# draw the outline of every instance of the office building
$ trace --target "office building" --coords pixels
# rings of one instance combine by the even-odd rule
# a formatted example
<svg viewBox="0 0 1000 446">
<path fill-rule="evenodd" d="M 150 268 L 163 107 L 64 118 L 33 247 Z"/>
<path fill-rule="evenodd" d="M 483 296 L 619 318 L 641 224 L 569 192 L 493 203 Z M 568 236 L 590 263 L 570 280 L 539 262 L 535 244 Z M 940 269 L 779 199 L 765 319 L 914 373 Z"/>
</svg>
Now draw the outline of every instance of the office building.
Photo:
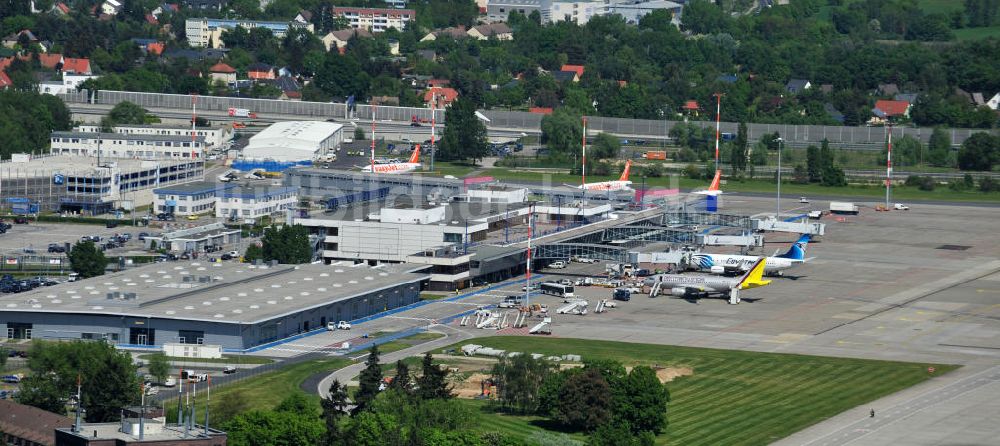
<svg viewBox="0 0 1000 446">
<path fill-rule="evenodd" d="M 266 28 L 277 38 L 283 38 L 291 28 L 303 28 L 311 32 L 315 29 L 311 23 L 303 23 L 292 21 L 286 22 L 233 19 L 188 18 L 185 22 L 185 29 L 189 46 L 197 48 L 202 47 L 221 48 L 223 44 L 221 37 L 223 31 L 241 27 L 248 30 L 256 28 Z"/>
<path fill-rule="evenodd" d="M 205 138 L 197 135 L 194 139 L 190 136 L 156 135 L 113 133 L 96 133 L 69 131 L 53 131 L 50 137 L 50 152 L 54 154 L 99 157 L 107 159 L 118 158 L 151 159 L 195 159 L 202 158 L 205 150 Z"/>
</svg>

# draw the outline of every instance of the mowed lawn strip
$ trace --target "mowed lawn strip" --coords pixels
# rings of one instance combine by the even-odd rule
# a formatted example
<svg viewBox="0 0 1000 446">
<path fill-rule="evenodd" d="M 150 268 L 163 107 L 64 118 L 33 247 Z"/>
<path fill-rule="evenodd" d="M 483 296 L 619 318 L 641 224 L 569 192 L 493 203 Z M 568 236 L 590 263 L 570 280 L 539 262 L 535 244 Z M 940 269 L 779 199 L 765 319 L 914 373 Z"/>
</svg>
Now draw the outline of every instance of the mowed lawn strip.
<svg viewBox="0 0 1000 446">
<path fill-rule="evenodd" d="M 350 365 L 353 361 L 337 358 L 328 358 L 305 361 L 286 366 L 277 370 L 256 376 L 212 390 L 210 407 L 213 413 L 219 414 L 218 407 L 221 401 L 229 395 L 240 393 L 247 404 L 247 410 L 259 409 L 265 410 L 274 408 L 283 400 L 293 393 L 305 393 L 300 388 L 301 383 L 306 379 L 316 373 L 336 370 Z M 176 396 L 164 402 L 167 417 L 173 422 L 176 418 L 177 413 Z M 200 383 L 198 413 L 204 414 L 204 397 L 205 383 Z M 162 392 L 171 392 L 176 393 L 176 389 L 163 389 Z M 314 399 L 318 402 L 318 396 L 307 394 L 310 399 Z"/>
<path fill-rule="evenodd" d="M 505 350 L 548 355 L 578 354 L 586 358 L 618 360 L 626 365 L 646 365 L 666 367 L 690 367 L 694 375 L 677 378 L 668 385 L 672 398 L 669 408 L 669 428 L 657 438 L 657 445 L 760 445 L 769 443 L 847 410 L 929 379 L 928 367 L 935 367 L 935 377 L 958 367 L 953 365 L 899 362 L 669 346 L 574 339 L 505 336 L 471 339 L 446 348 L 458 348 L 466 344 L 477 344 Z M 500 415 L 485 411 L 482 423 L 484 431 L 497 430 L 519 438 L 525 438 L 552 425 L 541 417 Z M 482 408 L 486 403 L 476 400 L 467 403 Z"/>
</svg>

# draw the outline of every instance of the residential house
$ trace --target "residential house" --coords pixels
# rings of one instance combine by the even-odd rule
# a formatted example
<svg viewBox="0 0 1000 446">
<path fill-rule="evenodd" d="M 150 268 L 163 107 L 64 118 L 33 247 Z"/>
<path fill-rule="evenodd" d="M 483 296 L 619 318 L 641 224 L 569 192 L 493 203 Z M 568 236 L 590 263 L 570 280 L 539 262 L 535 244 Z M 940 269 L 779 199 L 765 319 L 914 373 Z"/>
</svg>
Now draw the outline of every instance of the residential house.
<svg viewBox="0 0 1000 446">
<path fill-rule="evenodd" d="M 986 106 L 986 101 L 982 92 L 976 92 L 971 94 L 972 104 L 976 107 Z"/>
<path fill-rule="evenodd" d="M 513 33 L 510 27 L 506 23 L 500 22 L 490 24 L 475 26 L 469 29 L 467 33 L 468 36 L 479 40 L 486 40 L 493 38 L 504 41 L 513 39 Z"/>
<path fill-rule="evenodd" d="M 226 0 L 183 0 L 182 2 L 184 6 L 190 9 L 201 10 L 207 10 L 222 11 L 226 4 Z"/>
<path fill-rule="evenodd" d="M 873 109 L 873 116 L 869 122 L 876 124 L 885 122 L 893 118 L 908 118 L 911 106 L 911 104 L 905 101 L 887 100 L 877 100 Z"/>
<path fill-rule="evenodd" d="M 896 95 L 900 93 L 898 86 L 894 83 L 888 83 L 886 84 L 879 84 L 877 88 L 877 94 L 880 96 L 887 96 L 891 97 Z"/>
<path fill-rule="evenodd" d="M 530 107 L 529 109 L 529 113 L 548 115 L 553 113 L 553 108 L 549 107 Z"/>
<path fill-rule="evenodd" d="M 833 84 L 821 84 L 820 89 L 821 92 L 825 94 L 829 94 L 833 92 L 834 88 Z"/>
<path fill-rule="evenodd" d="M 457 27 L 451 27 L 432 31 L 425 35 L 420 41 L 423 42 L 436 40 L 438 38 L 447 36 L 457 40 L 465 38 L 469 36 L 464 26 L 459 26 Z"/>
<path fill-rule="evenodd" d="M 56 429 L 72 427 L 73 419 L 65 416 L 50 412 L 30 406 L 17 403 L 10 399 L 2 399 L 0 403 L 0 444 L 11 445 L 37 445 L 52 446 L 56 444 Z"/>
<path fill-rule="evenodd" d="M 367 29 L 359 28 L 349 28 L 330 32 L 321 39 L 327 51 L 331 51 L 333 48 L 342 49 L 346 47 L 350 39 L 354 37 L 363 38 L 370 38 L 374 36 Z"/>
<path fill-rule="evenodd" d="M 68 92 L 75 91 L 86 80 L 99 78 L 99 76 L 89 75 L 81 75 L 65 73 L 60 80 L 41 81 L 38 85 L 38 92 L 45 94 L 64 94 Z"/>
<path fill-rule="evenodd" d="M 433 103 L 436 108 L 443 108 L 448 106 L 457 99 L 459 94 L 455 89 L 447 87 L 436 87 L 427 89 L 424 95 L 424 102 L 429 108 Z"/>
<path fill-rule="evenodd" d="M 297 101 L 302 99 L 301 91 L 301 86 L 294 77 L 288 75 L 284 75 L 274 79 L 271 83 L 283 93 L 278 98 L 282 100 L 290 100 Z"/>
<path fill-rule="evenodd" d="M 578 82 L 579 78 L 575 71 L 554 71 L 550 73 L 556 81 L 561 82 Z"/>
<path fill-rule="evenodd" d="M 236 70 L 234 68 L 223 62 L 219 62 L 209 68 L 210 79 L 213 83 L 219 81 L 225 84 L 235 83 L 237 78 Z"/>
<path fill-rule="evenodd" d="M 897 93 L 893 99 L 899 101 L 903 101 L 907 102 L 911 104 L 916 104 L 917 100 L 919 97 L 919 93 Z"/>
<path fill-rule="evenodd" d="M 394 28 L 400 31 L 404 30 L 406 26 L 410 21 L 415 20 L 415 10 L 409 9 L 369 8 L 347 7 L 334 7 L 331 14 L 335 17 L 342 17 L 346 19 L 352 28 L 362 28 L 374 32 L 382 32 L 390 28 Z"/>
<path fill-rule="evenodd" d="M 450 85 L 450 80 L 446 79 L 430 79 L 426 81 L 426 88 L 439 88 L 446 87 Z"/>
<path fill-rule="evenodd" d="M 122 3 L 117 0 L 105 0 L 100 7 L 101 15 L 114 16 L 120 11 L 122 7 Z"/>
<path fill-rule="evenodd" d="M 272 80 L 276 78 L 273 67 L 267 64 L 257 62 L 252 64 L 247 67 L 247 77 L 252 80 Z"/>
<path fill-rule="evenodd" d="M 2 39 L 2 45 L 6 48 L 13 48 L 19 44 L 23 36 L 26 40 L 28 44 L 39 44 L 40 40 L 34 35 L 32 31 L 26 29 L 19 32 L 7 36 Z"/>
<path fill-rule="evenodd" d="M 400 42 L 395 39 L 389 39 L 387 42 L 389 47 L 389 51 L 390 55 L 397 56 L 400 54 Z"/>
<path fill-rule="evenodd" d="M 40 66 L 47 69 L 54 70 L 58 70 L 59 68 L 64 62 L 63 58 L 61 54 L 50 54 L 38 54 L 38 58 Z"/>
<path fill-rule="evenodd" d="M 13 85 L 11 80 L 8 75 L 4 71 L 0 71 L 0 90 L 7 89 L 7 88 L 12 86 Z"/>
<path fill-rule="evenodd" d="M 313 13 L 309 11 L 305 10 L 300 10 L 296 16 L 292 21 L 302 24 L 307 24 L 312 22 Z"/>
<path fill-rule="evenodd" d="M 839 111 L 833 104 L 829 103 L 824 103 L 824 112 L 832 119 L 842 124 L 844 123 L 845 119 L 844 114 Z"/>
<path fill-rule="evenodd" d="M 986 102 L 986 106 L 993 110 L 997 110 L 1000 109 L 1000 93 L 996 93 L 992 98 L 987 101 Z"/>
<path fill-rule="evenodd" d="M 65 74 L 92 75 L 91 65 L 89 59 L 83 58 L 63 58 L 63 63 L 60 71 Z"/>
<path fill-rule="evenodd" d="M 585 68 L 581 65 L 576 65 L 564 64 L 560 69 L 560 71 L 571 71 L 575 73 L 576 79 L 573 81 L 579 81 L 582 77 L 584 73 Z"/>
<path fill-rule="evenodd" d="M 806 90 L 811 89 L 812 85 L 809 80 L 799 79 L 791 79 L 786 85 L 785 87 L 787 91 L 793 94 L 797 94 Z"/>
<path fill-rule="evenodd" d="M 436 61 L 437 54 L 435 50 L 424 49 L 422 50 L 417 50 L 417 56 L 423 59 L 431 61 Z"/>
<path fill-rule="evenodd" d="M 58 16 L 65 16 L 70 14 L 71 10 L 65 3 L 59 2 L 54 5 L 50 12 Z"/>
<path fill-rule="evenodd" d="M 698 113 L 700 109 L 700 104 L 695 100 L 687 100 L 682 107 L 682 111 L 687 114 L 694 116 L 698 116 Z"/>
</svg>

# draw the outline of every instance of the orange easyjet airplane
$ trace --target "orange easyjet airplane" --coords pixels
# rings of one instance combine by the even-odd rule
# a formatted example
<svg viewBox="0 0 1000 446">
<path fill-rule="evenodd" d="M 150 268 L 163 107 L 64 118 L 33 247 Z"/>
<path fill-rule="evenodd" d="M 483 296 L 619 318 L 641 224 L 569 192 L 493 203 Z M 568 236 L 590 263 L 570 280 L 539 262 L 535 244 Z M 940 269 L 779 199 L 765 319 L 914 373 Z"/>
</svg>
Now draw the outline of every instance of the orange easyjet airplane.
<svg viewBox="0 0 1000 446">
<path fill-rule="evenodd" d="M 362 171 L 367 172 L 372 172 L 373 168 L 375 173 L 390 174 L 397 174 L 411 172 L 420 168 L 423 165 L 419 162 L 420 150 L 420 145 L 416 145 L 408 161 L 404 163 L 397 163 L 375 164 L 362 167 Z"/>
<path fill-rule="evenodd" d="M 723 193 L 720 188 L 721 170 L 716 170 L 715 175 L 708 189 L 706 190 L 696 191 L 692 193 L 697 194 L 712 196 L 717 196 Z"/>
<path fill-rule="evenodd" d="M 630 174 L 631 160 L 628 160 L 622 173 L 618 180 L 590 183 L 586 183 L 576 187 L 580 189 L 591 191 L 610 191 L 633 190 L 630 186 L 632 182 L 628 180 Z"/>
</svg>

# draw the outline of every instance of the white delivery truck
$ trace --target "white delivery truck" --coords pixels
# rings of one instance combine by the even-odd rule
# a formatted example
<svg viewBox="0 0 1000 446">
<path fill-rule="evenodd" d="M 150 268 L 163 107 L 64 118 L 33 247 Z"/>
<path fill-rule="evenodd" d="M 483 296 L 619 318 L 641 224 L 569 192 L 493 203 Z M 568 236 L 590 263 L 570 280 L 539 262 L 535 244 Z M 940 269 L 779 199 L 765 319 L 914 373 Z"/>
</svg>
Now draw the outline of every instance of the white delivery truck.
<svg viewBox="0 0 1000 446">
<path fill-rule="evenodd" d="M 255 119 L 257 118 L 257 114 L 252 112 L 248 109 L 242 108 L 237 108 L 230 107 L 228 110 L 228 116 L 233 117 L 239 117 Z"/>
<path fill-rule="evenodd" d="M 840 202 L 830 201 L 830 212 L 834 214 L 846 214 L 857 215 L 859 212 L 859 207 L 851 202 Z"/>
</svg>

